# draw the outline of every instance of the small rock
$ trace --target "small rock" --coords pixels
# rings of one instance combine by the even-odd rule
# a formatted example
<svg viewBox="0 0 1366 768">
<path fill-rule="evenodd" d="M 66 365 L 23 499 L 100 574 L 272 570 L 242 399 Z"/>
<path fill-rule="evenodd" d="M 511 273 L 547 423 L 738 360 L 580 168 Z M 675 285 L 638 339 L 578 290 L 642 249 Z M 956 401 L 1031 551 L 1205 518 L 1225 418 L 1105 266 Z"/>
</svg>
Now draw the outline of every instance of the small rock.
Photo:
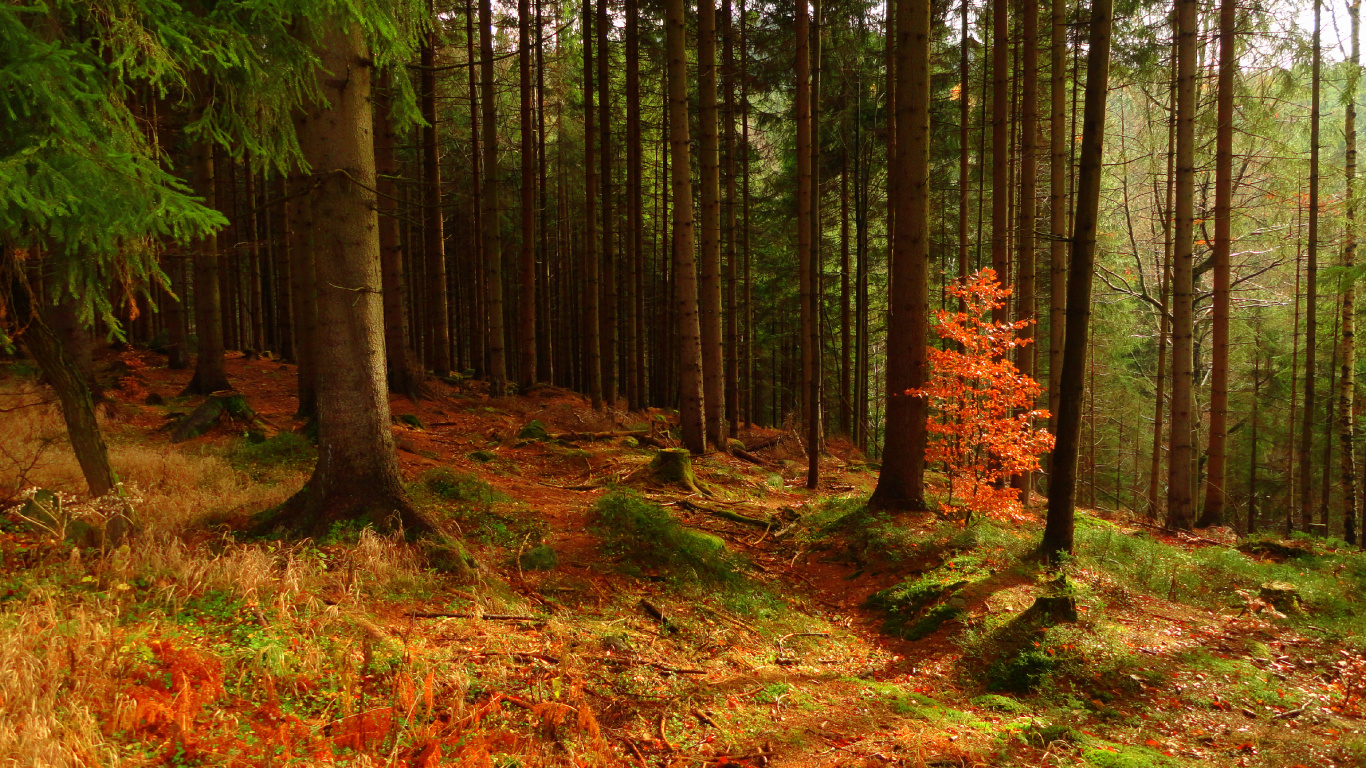
<svg viewBox="0 0 1366 768">
<path fill-rule="evenodd" d="M 153 392 L 148 394 L 143 403 L 150 406 L 164 406 L 166 402 L 165 398 L 157 393 Z"/>
<path fill-rule="evenodd" d="M 485 450 L 478 450 L 469 454 L 469 457 L 473 460 L 483 463 L 489 462 L 497 458 L 497 454 L 491 451 Z"/>
</svg>

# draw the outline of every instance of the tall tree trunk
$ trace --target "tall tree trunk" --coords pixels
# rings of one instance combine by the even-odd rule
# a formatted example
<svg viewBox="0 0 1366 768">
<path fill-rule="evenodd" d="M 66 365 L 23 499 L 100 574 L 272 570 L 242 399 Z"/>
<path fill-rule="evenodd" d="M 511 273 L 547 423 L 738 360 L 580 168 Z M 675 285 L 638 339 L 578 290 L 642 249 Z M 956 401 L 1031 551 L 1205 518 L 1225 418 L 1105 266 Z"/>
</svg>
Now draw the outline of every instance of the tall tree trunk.
<svg viewBox="0 0 1366 768">
<path fill-rule="evenodd" d="M 1070 163 L 1068 148 L 1071 143 L 1066 111 L 1066 0 L 1050 0 L 1051 28 L 1050 57 L 1050 235 L 1050 257 L 1049 376 L 1048 391 L 1051 433 L 1056 433 L 1065 328 L 1067 257 L 1066 227 L 1067 223 L 1067 169 Z"/>
<path fill-rule="evenodd" d="M 1358 504 L 1354 441 L 1355 348 L 1354 344 L 1355 296 L 1356 203 L 1355 180 L 1357 153 L 1356 130 L 1356 101 L 1360 62 L 1359 20 L 1360 0 L 1352 0 L 1349 6 L 1351 29 L 1351 55 L 1345 101 L 1346 225 L 1342 255 L 1343 279 L 1339 369 L 1338 425 L 1341 460 L 1340 484 L 1343 506 L 1345 542 L 1356 544 Z"/>
<path fill-rule="evenodd" d="M 823 352 L 822 340 L 823 252 L 822 180 L 821 175 L 822 158 L 821 143 L 821 77 L 823 46 L 823 0 L 812 0 L 811 11 L 810 50 L 810 149 L 811 153 L 810 254 L 808 261 L 810 272 L 810 290 L 809 294 L 811 325 L 803 330 L 810 335 L 811 371 L 806 399 L 809 410 L 807 423 L 808 463 L 807 488 L 816 489 L 819 479 L 819 456 L 824 443 Z"/>
<path fill-rule="evenodd" d="M 318 285 L 316 343 L 319 455 L 313 474 L 302 490 L 281 507 L 261 517 L 261 528 L 281 528 L 309 535 L 323 535 L 339 522 L 356 522 L 415 533 L 436 531 L 435 524 L 408 503 L 400 476 L 390 424 L 390 411 L 386 391 L 376 201 L 370 191 L 375 186 L 369 56 L 359 28 L 335 26 L 315 42 L 320 94 L 325 100 L 306 123 L 308 160 L 316 174 L 314 242 Z M 344 80 L 326 74 L 346 71 Z"/>
<path fill-rule="evenodd" d="M 699 304 L 707 439 L 714 449 L 724 450 L 726 445 L 722 328 L 721 220 L 717 123 L 717 89 L 715 0 L 698 0 L 698 30 L 697 34 L 699 126 L 699 156 L 700 252 L 698 262 Z"/>
<path fill-rule="evenodd" d="M 542 0 L 535 0 L 536 32 L 535 55 L 539 184 L 538 250 L 539 254 L 536 323 L 536 380 L 546 382 L 555 382 L 555 369 L 552 343 L 551 298 L 553 294 L 550 264 L 552 259 L 548 218 L 550 207 L 547 203 L 549 194 L 548 181 L 547 138 L 545 120 L 545 103 L 544 26 Z M 557 9 L 556 20 L 558 24 L 559 14 Z"/>
<path fill-rule="evenodd" d="M 497 116 L 493 53 L 493 28 L 490 0 L 480 1 L 482 104 L 484 147 L 484 171 L 485 177 L 483 223 L 484 227 L 483 254 L 487 276 L 489 369 L 490 391 L 494 397 L 505 395 L 507 373 L 504 326 L 501 236 L 500 170 L 498 164 Z"/>
<path fill-rule="evenodd" d="M 297 362 L 297 329 L 293 312 L 290 287 L 292 278 L 290 267 L 292 234 L 289 229 L 288 204 L 281 204 L 274 215 L 275 261 L 273 280 L 281 358 L 288 362 Z M 288 175 L 278 173 L 275 178 L 274 195 L 277 200 L 284 200 L 288 194 Z"/>
<path fill-rule="evenodd" d="M 963 280 L 969 272 L 969 254 L 970 122 L 971 85 L 970 81 L 969 20 L 970 0 L 961 0 L 959 68 L 959 113 L 958 224 L 958 279 Z M 966 299 L 959 301 L 959 311 L 966 311 Z"/>
<path fill-rule="evenodd" d="M 617 327 L 618 293 L 616 263 L 615 211 L 612 175 L 610 73 L 611 59 L 608 43 L 608 34 L 612 24 L 606 0 L 598 0 L 597 30 L 597 53 L 599 126 L 601 146 L 601 189 L 602 219 L 600 288 L 601 292 L 600 319 L 602 380 L 603 398 L 610 407 L 615 407 L 617 399 Z"/>
<path fill-rule="evenodd" d="M 1177 0 L 1178 65 L 1176 115 L 1175 236 L 1174 243 L 1173 308 L 1172 412 L 1167 521 L 1168 527 L 1189 530 L 1193 522 L 1192 434 L 1193 428 L 1193 333 L 1194 165 L 1196 73 L 1198 0 Z"/>
<path fill-rule="evenodd" d="M 1021 67 L 1020 184 L 1016 303 L 1016 320 L 1027 323 L 1020 330 L 1021 346 L 1017 347 L 1016 366 L 1022 376 L 1034 377 L 1035 348 L 1030 343 L 1034 338 L 1035 306 L 1035 229 L 1037 176 L 1036 140 L 1038 116 L 1038 45 L 1037 41 L 1038 7 L 1036 0 L 1020 0 Z M 1012 478 L 1013 485 L 1021 491 L 1022 502 L 1028 506 L 1030 499 L 1029 474 Z"/>
<path fill-rule="evenodd" d="M 598 141 L 595 109 L 594 60 L 594 20 L 592 0 L 583 0 L 583 33 L 584 67 L 583 71 L 585 186 L 584 244 L 581 265 L 581 274 L 583 286 L 582 311 L 582 358 L 586 371 L 587 388 L 594 409 L 601 409 L 603 404 L 600 315 L 600 263 L 597 238 L 598 170 L 596 156 Z"/>
<path fill-rule="evenodd" d="M 1250 418 L 1251 424 L 1248 490 L 1248 504 L 1245 535 L 1253 535 L 1257 529 L 1259 435 L 1259 415 L 1261 387 L 1262 383 L 1260 366 L 1261 352 L 1261 315 L 1259 311 L 1256 316 L 1253 349 L 1253 379 L 1252 402 Z"/>
<path fill-rule="evenodd" d="M 666 60 L 668 84 L 669 141 L 674 162 L 670 168 L 673 206 L 673 231 L 672 240 L 679 368 L 680 427 L 684 446 L 694 453 L 703 453 L 706 448 L 701 338 L 698 310 L 697 276 L 694 258 L 692 194 L 689 163 L 689 143 L 687 60 L 685 41 L 685 13 L 683 0 L 666 0 Z"/>
<path fill-rule="evenodd" d="M 736 146 L 734 126 L 735 102 L 735 70 L 734 31 L 731 0 L 722 0 L 721 32 L 723 41 L 724 108 L 722 125 L 725 171 L 724 210 L 725 264 L 724 343 L 725 347 L 724 386 L 725 421 L 728 426 L 728 437 L 738 437 L 739 413 L 739 358 L 737 342 L 737 234 L 736 197 L 737 191 Z"/>
<path fill-rule="evenodd" d="M 807 488 L 815 488 L 818 482 L 818 406 L 815 399 L 816 387 L 815 344 L 817 340 L 813 277 L 815 272 L 812 215 L 813 188 L 812 167 L 812 133 L 810 75 L 810 21 L 807 0 L 797 0 L 795 31 L 796 40 L 795 97 L 797 192 L 797 248 L 799 279 L 802 414 L 805 419 L 808 463 Z"/>
<path fill-rule="evenodd" d="M 1328 394 L 1325 404 L 1326 411 L 1325 415 L 1321 485 L 1321 495 L 1319 501 L 1319 529 L 1323 536 L 1329 535 L 1329 509 L 1331 504 L 1332 476 L 1332 463 L 1333 435 L 1335 422 L 1334 415 L 1335 398 L 1338 382 L 1338 357 L 1339 349 L 1338 322 L 1341 316 L 1335 313 L 1331 337 L 1332 341 L 1329 370 Z"/>
<path fill-rule="evenodd" d="M 755 335 L 753 312 L 753 299 L 750 242 L 750 158 L 748 80 L 748 27 L 745 0 L 738 0 L 740 19 L 740 93 L 741 127 L 742 223 L 741 246 L 743 252 L 744 308 L 744 394 L 744 414 L 747 425 L 753 427 L 756 406 L 755 397 L 753 340 Z"/>
<path fill-rule="evenodd" d="M 1148 491 L 1147 517 L 1157 519 L 1159 511 L 1159 481 L 1160 477 L 1165 394 L 1168 360 L 1168 345 L 1171 328 L 1168 312 L 1172 281 L 1173 233 L 1173 203 L 1175 184 L 1174 177 L 1176 116 L 1177 68 L 1176 41 L 1173 35 L 1168 112 L 1170 116 L 1168 131 L 1168 144 L 1166 156 L 1165 199 L 1160 215 L 1163 238 L 1163 259 L 1159 281 L 1158 366 L 1155 384 L 1154 425 Z M 1158 192 L 1154 189 L 1155 199 Z"/>
<path fill-rule="evenodd" d="M 376 171 L 380 266 L 382 278 L 385 355 L 389 391 L 415 399 L 421 395 L 422 373 L 408 347 L 408 329 L 404 301 L 404 256 L 398 228 L 397 185 L 398 166 L 395 154 L 396 135 L 389 113 L 390 104 L 386 84 L 381 84 L 374 106 L 374 148 Z"/>
<path fill-rule="evenodd" d="M 992 238 L 991 243 L 992 267 L 1002 285 L 1009 285 L 1010 243 L 1008 192 L 1011 180 L 1010 167 L 1006 159 L 1011 149 L 1009 130 L 1009 72 L 1008 55 L 1010 47 L 1008 0 L 991 0 L 993 14 L 992 79 L 993 83 L 991 104 L 992 114 L 992 203 L 991 210 Z M 1002 323 L 1008 321 L 1008 306 L 1003 302 L 992 310 L 993 323 Z"/>
<path fill-rule="evenodd" d="M 930 28 L 931 4 L 928 0 L 897 0 L 896 49 L 897 82 L 895 107 L 896 137 L 895 173 L 902 179 L 897 188 L 895 233 L 892 245 L 890 272 L 890 320 L 888 326 L 887 394 L 883 464 L 869 507 L 879 509 L 925 509 L 924 480 L 927 406 L 924 399 L 907 393 L 926 384 L 927 368 L 926 351 L 928 316 L 930 72 Z"/>
<path fill-rule="evenodd" d="M 445 254 L 444 220 L 442 199 L 436 92 L 435 53 L 436 33 L 433 29 L 426 34 L 420 53 L 422 68 L 420 73 L 422 114 L 425 124 L 422 128 L 424 253 L 425 258 L 427 333 L 425 337 L 427 365 L 438 375 L 446 375 L 451 371 L 449 326 L 447 321 L 448 303 Z M 428 0 L 428 10 L 432 8 L 431 0 Z"/>
<path fill-rule="evenodd" d="M 183 394 L 206 394 L 231 388 L 226 371 L 223 322 L 223 308 L 220 281 L 222 267 L 217 234 L 210 234 L 196 241 L 196 254 L 194 262 L 195 319 L 197 342 L 196 364 L 193 376 Z M 199 141 L 192 150 L 195 178 L 195 190 L 213 207 L 217 198 L 215 180 L 213 147 L 205 141 Z"/>
<path fill-rule="evenodd" d="M 524 394 L 536 382 L 537 334 L 536 314 L 537 303 L 535 235 L 536 231 L 536 134 L 532 116 L 531 60 L 533 41 L 530 32 L 532 20 L 529 0 L 518 0 L 519 38 L 519 85 L 521 132 L 521 190 L 520 211 L 521 223 L 519 284 L 519 387 Z"/>
<path fill-rule="evenodd" d="M 316 283 L 313 244 L 313 178 L 297 174 L 290 178 L 291 199 L 287 203 L 287 214 L 290 232 L 290 295 L 295 321 L 297 369 L 297 417 L 311 420 L 316 414 L 316 376 L 314 362 L 317 345 L 315 339 L 317 312 L 315 289 Z M 309 130 L 306 117 L 301 117 L 296 123 L 296 130 L 300 136 L 300 142 L 306 154 L 310 151 L 307 145 Z"/>
<path fill-rule="evenodd" d="M 1076 202 L 1076 211 L 1070 252 L 1065 336 L 1056 442 L 1051 455 L 1047 514 L 1041 549 L 1050 562 L 1056 565 L 1065 553 L 1072 553 L 1078 452 L 1087 354 L 1097 224 L 1102 173 L 1113 5 L 1113 0 L 1095 0 L 1090 23 L 1081 151 Z"/>
<path fill-rule="evenodd" d="M 1313 493 L 1311 478 L 1312 464 L 1311 454 L 1312 450 L 1316 402 L 1315 379 L 1316 375 L 1317 313 L 1317 260 L 1319 223 L 1320 125 L 1321 34 L 1320 25 L 1321 3 L 1315 0 L 1311 94 L 1310 161 L 1308 203 L 1308 241 L 1306 257 L 1306 294 L 1305 317 L 1304 398 L 1299 456 L 1300 493 L 1299 502 L 1302 530 L 1309 531 L 1312 523 Z"/>
<path fill-rule="evenodd" d="M 850 287 L 850 255 L 848 167 L 849 154 L 846 150 L 840 174 L 840 345 L 839 394 L 840 433 L 847 437 L 852 435 L 852 400 L 851 396 L 852 362 Z"/>
<path fill-rule="evenodd" d="M 1220 0 L 1219 17 L 1220 58 L 1217 91 L 1216 165 L 1215 172 L 1215 230 L 1213 246 L 1213 313 L 1212 336 L 1213 346 L 1206 493 L 1202 513 L 1196 524 L 1200 527 L 1224 525 L 1226 498 L 1226 458 L 1229 368 L 1229 332 L 1231 308 L 1231 206 L 1233 186 L 1232 172 L 1233 94 L 1237 63 L 1235 46 L 1236 0 Z"/>
<path fill-rule="evenodd" d="M 468 92 L 470 116 L 471 216 L 473 223 L 471 246 L 467 251 L 474 261 L 471 271 L 473 275 L 471 333 L 471 365 L 477 377 L 482 378 L 486 375 L 488 341 L 485 292 L 486 278 L 484 239 L 484 188 L 482 168 L 482 145 L 480 135 L 481 122 L 478 101 L 480 97 L 475 74 L 481 70 L 476 60 L 475 0 L 466 0 L 466 52 Z"/>
<path fill-rule="evenodd" d="M 627 213 L 626 260 L 630 270 L 632 300 L 627 327 L 627 381 L 628 407 L 633 410 L 644 408 L 646 404 L 644 389 L 644 356 L 643 267 L 644 223 L 642 207 L 642 166 L 639 55 L 639 0 L 626 0 L 625 46 L 626 128 L 626 199 Z"/>
</svg>

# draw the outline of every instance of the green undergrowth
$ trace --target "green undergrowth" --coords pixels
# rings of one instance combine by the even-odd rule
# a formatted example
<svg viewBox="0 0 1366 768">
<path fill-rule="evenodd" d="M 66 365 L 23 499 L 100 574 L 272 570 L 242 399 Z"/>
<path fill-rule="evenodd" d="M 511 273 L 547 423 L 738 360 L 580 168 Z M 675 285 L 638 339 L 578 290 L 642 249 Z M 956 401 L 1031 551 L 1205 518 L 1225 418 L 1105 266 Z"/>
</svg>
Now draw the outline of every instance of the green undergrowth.
<svg viewBox="0 0 1366 768">
<path fill-rule="evenodd" d="M 593 506 L 590 527 L 602 540 L 606 553 L 622 562 L 627 572 L 637 576 L 653 573 L 684 582 L 735 583 L 742 579 L 739 560 L 727 550 L 722 539 L 681 525 L 660 506 L 631 491 L 614 489 Z"/>
<path fill-rule="evenodd" d="M 282 467 L 295 470 L 305 468 L 317 459 L 317 448 L 303 435 L 292 432 L 281 432 L 276 435 L 262 441 L 253 441 L 245 438 L 238 441 L 229 454 L 229 461 L 235 468 L 255 474 L 261 470 L 277 467 Z"/>
<path fill-rule="evenodd" d="M 1127 593 L 1142 593 L 1206 609 L 1241 609 L 1246 601 L 1238 590 L 1255 594 L 1264 582 L 1283 582 L 1293 585 L 1299 592 L 1304 616 L 1289 616 L 1289 622 L 1301 621 L 1346 637 L 1366 635 L 1366 614 L 1360 607 L 1366 599 L 1366 554 L 1341 547 L 1281 563 L 1259 560 L 1228 546 L 1210 546 L 1188 550 L 1168 544 L 1142 532 L 1126 534 L 1109 522 L 1079 514 L 1073 563 L 1079 569 L 1101 573 L 1108 589 L 1107 599 L 1122 601 Z"/>
<path fill-rule="evenodd" d="M 868 509 L 866 496 L 841 496 L 823 502 L 802 521 L 807 539 L 842 544 L 862 557 L 879 559 L 893 566 L 925 558 L 942 560 L 964 552 L 976 552 L 984 557 L 996 560 L 1019 559 L 1037 545 L 1030 533 L 989 519 L 980 518 L 965 527 L 961 522 L 940 520 L 924 515 L 905 514 L 899 515 Z"/>
<path fill-rule="evenodd" d="M 869 599 L 870 606 L 884 610 L 887 615 L 883 625 L 884 631 L 909 640 L 917 640 L 932 634 L 944 623 L 964 615 L 965 603 L 955 596 L 963 587 L 986 578 L 992 573 L 984 567 L 982 559 L 975 555 L 961 555 L 947 561 L 939 567 L 923 575 L 911 577 L 892 587 L 875 594 Z"/>
<path fill-rule="evenodd" d="M 462 538 L 467 542 L 498 547 L 507 550 L 516 550 L 529 541 L 533 544 L 539 543 L 545 532 L 546 524 L 531 514 L 518 514 L 518 506 L 486 482 L 473 475 L 457 472 L 444 467 L 426 471 L 409 486 L 409 493 L 417 503 L 438 508 L 445 518 L 457 527 Z"/>
</svg>

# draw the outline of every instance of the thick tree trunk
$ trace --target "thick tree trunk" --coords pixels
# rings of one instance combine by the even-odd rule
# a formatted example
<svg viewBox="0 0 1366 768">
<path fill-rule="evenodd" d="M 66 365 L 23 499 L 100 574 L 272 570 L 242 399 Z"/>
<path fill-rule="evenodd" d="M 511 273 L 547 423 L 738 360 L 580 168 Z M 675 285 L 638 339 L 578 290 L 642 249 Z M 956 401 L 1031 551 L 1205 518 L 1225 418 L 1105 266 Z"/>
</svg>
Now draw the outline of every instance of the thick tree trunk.
<svg viewBox="0 0 1366 768">
<path fill-rule="evenodd" d="M 1102 175 L 1111 34 L 1113 19 L 1113 0 L 1094 0 L 1090 25 L 1081 153 L 1076 202 L 1076 212 L 1070 254 L 1065 337 L 1056 443 L 1051 455 L 1047 515 L 1041 549 L 1050 562 L 1055 564 L 1072 552 L 1078 452 L 1086 365 L 1097 224 Z"/>
<path fill-rule="evenodd" d="M 896 68 L 898 78 L 895 107 L 896 143 L 895 171 L 901 178 L 897 191 L 895 236 L 892 243 L 890 302 L 891 315 L 888 328 L 887 398 L 883 465 L 869 507 L 881 509 L 925 509 L 924 482 L 927 404 L 924 399 L 907 393 L 926 384 L 927 368 L 926 351 L 928 316 L 930 70 L 930 0 L 897 0 Z"/>
<path fill-rule="evenodd" d="M 1217 108 L 1213 269 L 1213 320 L 1212 329 L 1213 357 L 1212 364 L 1206 493 L 1202 513 L 1196 524 L 1200 527 L 1224 525 L 1227 495 L 1225 486 L 1227 477 L 1226 463 L 1229 369 L 1229 333 L 1231 304 L 1230 277 L 1232 176 L 1233 93 L 1237 64 L 1235 49 L 1236 0 L 1220 0 L 1219 17 L 1220 58 L 1217 91 Z"/>
<path fill-rule="evenodd" d="M 194 277 L 197 348 L 195 371 L 191 380 L 185 389 L 184 394 L 205 394 L 231 388 L 226 372 L 223 321 L 223 308 L 220 282 L 221 268 L 217 234 L 211 234 L 195 241 Z M 213 147 L 202 140 L 193 149 L 195 188 L 211 207 L 216 204 Z"/>
<path fill-rule="evenodd" d="M 1192 434 L 1194 421 L 1193 406 L 1193 336 L 1194 165 L 1196 73 L 1198 0 L 1177 0 L 1177 55 L 1176 148 L 1174 265 L 1173 281 L 1172 396 L 1171 446 L 1169 453 L 1169 470 L 1167 525 L 1172 528 L 1190 530 L 1193 522 Z"/>
<path fill-rule="evenodd" d="M 673 207 L 673 230 L 672 241 L 679 369 L 680 424 L 683 445 L 695 454 L 706 450 L 701 337 L 698 309 L 697 277 L 693 241 L 694 226 L 689 157 L 689 136 L 686 39 L 684 0 L 666 0 L 666 60 L 668 84 L 669 143 L 674 161 L 670 167 Z"/>
<path fill-rule="evenodd" d="M 717 121 L 717 86 L 715 0 L 698 0 L 697 50 L 699 121 L 699 158 L 700 252 L 698 260 L 699 305 L 707 439 L 714 449 L 724 450 L 726 435 L 724 424 L 724 381 L 722 335 L 721 221 Z"/>
<path fill-rule="evenodd" d="M 260 517 L 261 529 L 282 529 L 306 535 L 324 535 L 337 522 L 370 524 L 385 530 L 402 529 L 410 533 L 441 533 L 434 522 L 410 505 L 402 485 L 391 430 L 385 375 L 378 226 L 373 190 L 375 184 L 369 56 L 358 29 L 331 29 L 314 43 L 319 62 L 319 88 L 328 105 L 316 107 L 305 128 L 312 134 L 304 143 L 309 163 L 316 174 L 314 242 L 318 285 L 316 343 L 319 455 L 313 474 L 301 491 L 279 508 Z M 336 71 L 349 73 L 344 80 L 326 75 Z"/>
</svg>

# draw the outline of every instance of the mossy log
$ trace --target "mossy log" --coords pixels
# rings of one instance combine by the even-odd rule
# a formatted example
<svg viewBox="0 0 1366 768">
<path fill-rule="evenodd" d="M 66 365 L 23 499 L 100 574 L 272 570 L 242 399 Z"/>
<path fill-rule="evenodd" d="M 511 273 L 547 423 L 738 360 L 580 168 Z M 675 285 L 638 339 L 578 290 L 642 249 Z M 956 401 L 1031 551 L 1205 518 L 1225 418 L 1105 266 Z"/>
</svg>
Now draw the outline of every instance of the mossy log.
<svg viewBox="0 0 1366 768">
<path fill-rule="evenodd" d="M 192 412 L 177 422 L 172 433 L 171 442 L 178 443 L 202 435 L 223 418 L 243 422 L 257 429 L 264 431 L 269 425 L 251 408 L 243 394 L 230 391 L 220 391 L 212 394 Z"/>
</svg>

